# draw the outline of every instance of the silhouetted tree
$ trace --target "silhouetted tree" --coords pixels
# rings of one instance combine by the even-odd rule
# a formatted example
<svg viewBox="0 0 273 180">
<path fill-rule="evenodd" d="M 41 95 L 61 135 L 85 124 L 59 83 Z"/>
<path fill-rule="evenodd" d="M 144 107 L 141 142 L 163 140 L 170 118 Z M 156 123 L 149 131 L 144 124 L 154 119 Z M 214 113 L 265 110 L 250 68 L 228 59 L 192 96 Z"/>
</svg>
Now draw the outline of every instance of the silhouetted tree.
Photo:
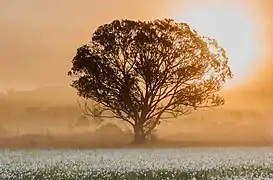
<svg viewBox="0 0 273 180">
<path fill-rule="evenodd" d="M 86 104 L 84 111 L 87 114 L 104 118 L 116 118 L 128 122 L 134 129 L 134 142 L 138 143 L 142 143 L 151 132 L 163 119 L 177 117 L 188 113 L 197 108 L 217 106 L 224 104 L 224 99 L 216 93 L 223 87 L 227 78 L 232 78 L 232 73 L 228 63 L 228 59 L 223 48 L 219 46 L 215 40 L 211 38 L 201 36 L 186 23 L 178 23 L 170 19 L 148 21 L 116 20 L 111 23 L 100 26 L 94 33 L 91 42 L 77 49 L 76 56 L 72 59 L 73 66 L 67 75 L 74 77 L 72 86 L 78 90 L 78 95 L 86 100 L 91 100 L 96 103 L 95 110 Z"/>
</svg>

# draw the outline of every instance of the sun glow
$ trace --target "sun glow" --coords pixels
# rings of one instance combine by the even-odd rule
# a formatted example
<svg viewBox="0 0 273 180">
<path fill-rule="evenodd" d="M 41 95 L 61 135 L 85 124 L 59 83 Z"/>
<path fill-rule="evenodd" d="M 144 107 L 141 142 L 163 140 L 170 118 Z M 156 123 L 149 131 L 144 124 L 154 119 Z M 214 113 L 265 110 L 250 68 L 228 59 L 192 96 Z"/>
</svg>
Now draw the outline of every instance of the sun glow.
<svg viewBox="0 0 273 180">
<path fill-rule="evenodd" d="M 189 4 L 186 8 L 180 9 L 178 13 L 176 13 L 175 18 L 177 21 L 189 23 L 192 28 L 196 30 L 200 35 L 205 36 L 209 36 L 215 38 L 218 42 L 220 46 L 224 47 L 229 58 L 229 64 L 234 74 L 234 79 L 227 84 L 229 85 L 234 85 L 242 82 L 246 79 L 250 69 L 254 68 L 254 61 L 257 60 L 261 50 L 261 43 L 259 37 L 260 34 L 258 30 L 258 26 L 255 22 L 254 15 L 245 9 L 238 6 L 234 6 L 223 4 L 212 4 L 208 3 L 203 5 L 202 2 L 198 1 L 199 5 L 193 3 Z M 233 4 L 236 5 L 234 2 L 233 0 Z"/>
</svg>

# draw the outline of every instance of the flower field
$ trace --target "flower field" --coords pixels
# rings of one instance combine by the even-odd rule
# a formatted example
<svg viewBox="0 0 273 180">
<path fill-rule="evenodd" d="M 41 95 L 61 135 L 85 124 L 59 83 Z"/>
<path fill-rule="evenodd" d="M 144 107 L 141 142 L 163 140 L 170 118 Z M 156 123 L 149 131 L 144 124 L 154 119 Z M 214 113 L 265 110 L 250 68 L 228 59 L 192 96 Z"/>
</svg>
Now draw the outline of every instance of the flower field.
<svg viewBox="0 0 273 180">
<path fill-rule="evenodd" d="M 166 179 L 166 180 L 177 179 L 181 180 L 186 179 L 248 179 L 273 179 L 273 149 L 269 148 L 185 148 L 183 149 L 103 149 L 81 150 L 71 150 L 67 149 L 57 150 L 0 150 L 0 179 L 17 180 L 29 180 L 33 179 L 40 180 L 48 179 L 59 180 L 77 180 L 81 179 L 88 180 L 105 179 L 109 180 L 114 179 L 127 179 L 132 180 L 137 179 L 141 180 Z"/>
</svg>

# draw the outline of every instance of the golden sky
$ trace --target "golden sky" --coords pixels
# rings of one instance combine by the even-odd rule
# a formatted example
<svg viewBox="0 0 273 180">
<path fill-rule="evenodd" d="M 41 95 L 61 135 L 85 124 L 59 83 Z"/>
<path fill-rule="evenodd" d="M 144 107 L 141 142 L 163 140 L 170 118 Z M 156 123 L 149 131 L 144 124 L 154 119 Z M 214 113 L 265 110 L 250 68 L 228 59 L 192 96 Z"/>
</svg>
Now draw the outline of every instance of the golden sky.
<svg viewBox="0 0 273 180">
<path fill-rule="evenodd" d="M 67 72 L 71 65 L 71 60 L 75 54 L 77 48 L 91 39 L 91 36 L 96 27 L 102 24 L 107 23 L 115 19 L 119 19 L 123 18 L 144 20 L 168 17 L 181 19 L 184 16 L 178 17 L 174 12 L 183 11 L 187 4 L 194 2 L 198 5 L 206 4 L 209 0 L 183 0 L 175 0 L 171 1 L 167 0 L 140 0 L 136 1 L 120 0 L 28 0 L 0 0 L 0 91 L 12 88 L 20 89 L 29 88 L 35 88 L 40 86 L 57 85 L 64 86 L 69 85 L 70 80 L 67 76 Z M 255 13 L 262 15 L 261 26 L 266 27 L 267 37 L 266 39 L 271 46 L 272 39 L 271 33 L 273 23 L 269 20 L 273 18 L 273 12 L 270 8 L 273 2 L 269 0 L 254 0 L 256 9 Z M 230 0 L 234 3 L 253 6 L 252 0 Z M 240 68 L 244 68 L 245 63 L 241 63 Z M 253 47 L 262 47 L 261 46 L 257 45 Z M 236 64 L 235 60 L 232 64 Z"/>
<path fill-rule="evenodd" d="M 76 51 L 76 48 L 89 41 L 93 32 L 97 26 L 119 18 L 144 19 L 152 19 L 158 17 L 159 14 L 163 14 L 165 6 L 160 4 L 162 3 L 158 0 L 146 1 L 134 1 L 120 0 L 116 1 L 102 0 L 81 0 L 79 1 L 69 0 L 0 0 L 0 89 L 15 88 L 26 88 L 49 85 L 66 85 L 70 83 L 67 77 L 67 72 L 71 66 L 70 62 Z M 161 2 L 166 5 L 167 1 Z"/>
</svg>

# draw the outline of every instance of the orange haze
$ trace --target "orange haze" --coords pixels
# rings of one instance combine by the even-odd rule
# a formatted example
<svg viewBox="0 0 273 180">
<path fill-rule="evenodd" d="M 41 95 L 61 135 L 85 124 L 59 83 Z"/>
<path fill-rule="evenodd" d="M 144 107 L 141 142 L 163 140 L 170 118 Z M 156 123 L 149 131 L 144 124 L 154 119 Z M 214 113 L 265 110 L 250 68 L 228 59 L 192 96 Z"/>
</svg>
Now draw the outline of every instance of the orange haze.
<svg viewBox="0 0 273 180">
<path fill-rule="evenodd" d="M 124 18 L 146 20 L 171 16 L 173 10 L 180 6 L 185 7 L 190 0 L 179 1 L 157 0 L 142 0 L 136 1 L 120 0 L 114 1 L 104 0 L 96 1 L 84 0 L 80 1 L 64 0 L 49 0 L 45 1 L 33 0 L 16 1 L 12 0 L 0 0 L 0 92 L 14 88 L 16 91 L 10 91 L 6 94 L 0 94 L 0 132 L 0 136 L 22 136 L 6 140 L 0 140 L 0 147 L 21 145 L 38 146 L 42 144 L 46 146 L 60 145 L 65 146 L 91 146 L 93 141 L 100 142 L 100 137 L 91 135 L 89 131 L 95 129 L 96 124 L 84 125 L 90 127 L 80 127 L 74 128 L 76 121 L 80 119 L 81 113 L 76 105 L 76 92 L 68 87 L 70 80 L 67 76 L 67 72 L 71 66 L 70 61 L 75 54 L 76 48 L 89 41 L 94 30 L 98 26 L 116 19 Z M 260 38 L 265 37 L 266 49 L 255 62 L 257 68 L 249 72 L 242 85 L 222 92 L 226 97 L 227 102 L 225 106 L 220 108 L 195 112 L 189 116 L 180 118 L 171 122 L 162 123 L 158 131 L 158 138 L 176 140 L 191 144 L 205 144 L 209 142 L 217 143 L 221 142 L 228 143 L 233 142 L 255 144 L 273 144 L 273 136 L 269 127 L 273 126 L 271 107 L 273 100 L 273 56 L 272 52 L 273 40 L 273 10 L 273 0 L 237 0 L 248 4 L 253 10 L 253 18 L 258 14 L 260 23 L 264 30 Z M 128 131 L 126 125 L 120 124 L 124 131 Z M 82 133 L 71 137 L 70 132 Z M 36 89 L 30 92 L 26 89 Z"/>
</svg>

